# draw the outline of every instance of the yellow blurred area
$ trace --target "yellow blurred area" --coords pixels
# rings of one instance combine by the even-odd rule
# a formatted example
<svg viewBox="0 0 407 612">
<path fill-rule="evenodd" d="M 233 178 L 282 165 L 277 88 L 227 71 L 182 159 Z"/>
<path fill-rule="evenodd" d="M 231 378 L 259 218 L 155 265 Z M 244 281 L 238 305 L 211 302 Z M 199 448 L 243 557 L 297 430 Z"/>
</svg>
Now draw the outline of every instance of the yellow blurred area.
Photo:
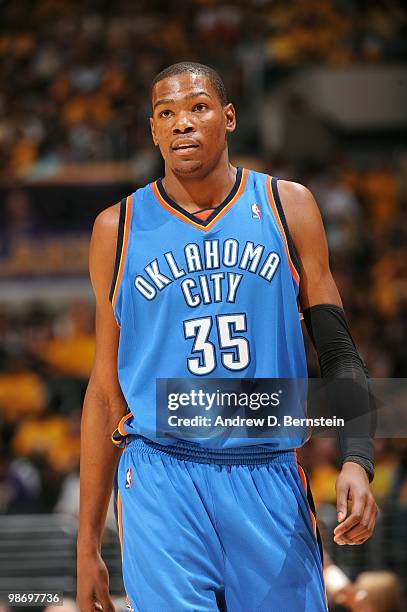
<svg viewBox="0 0 407 612">
<path fill-rule="evenodd" d="M 314 470 L 312 471 L 311 484 L 314 500 L 317 505 L 323 503 L 336 503 L 335 486 L 336 479 L 339 473 L 333 465 L 325 464 L 320 466 L 316 465 Z"/>
<path fill-rule="evenodd" d="M 109 99 L 100 93 L 77 95 L 67 102 L 62 110 L 62 121 L 70 125 L 80 123 L 90 119 L 93 124 L 100 128 L 105 127 L 111 118 L 112 114 L 112 109 Z"/>
<path fill-rule="evenodd" d="M 95 349 L 95 339 L 94 335 L 88 334 L 76 334 L 71 337 L 65 338 L 56 338 L 47 342 L 40 353 L 44 361 L 56 371 L 63 374 L 84 378 L 88 378 L 90 374 L 93 362 Z"/>
<path fill-rule="evenodd" d="M 80 447 L 80 440 L 78 434 L 72 431 L 72 427 L 69 421 L 63 416 L 57 416 L 44 419 L 32 419 L 22 422 L 15 435 L 12 442 L 12 448 L 15 453 L 22 456 L 43 455 L 49 462 L 53 468 L 59 471 L 69 471 L 74 467 L 79 457 Z"/>
<path fill-rule="evenodd" d="M 404 256 L 404 249 L 401 248 L 397 250 L 395 249 L 383 254 L 374 267 L 372 276 L 373 280 L 372 296 L 374 300 L 376 308 L 386 317 L 391 317 L 397 314 L 401 300 L 407 292 L 406 270 L 407 266 Z"/>
<path fill-rule="evenodd" d="M 9 164 L 11 173 L 12 172 L 19 177 L 19 173 L 23 173 L 27 168 L 31 166 L 38 156 L 38 147 L 34 142 L 27 138 L 22 137 L 16 142 L 13 149 L 10 154 Z"/>
<path fill-rule="evenodd" d="M 394 473 L 397 466 L 397 461 L 393 459 L 394 460 L 378 462 L 375 467 L 375 476 L 371 486 L 372 491 L 378 503 L 384 501 L 390 492 L 394 477 Z"/>
<path fill-rule="evenodd" d="M 394 217 L 397 213 L 399 208 L 398 185 L 394 172 L 389 169 L 382 168 L 380 169 L 375 169 L 364 174 L 363 189 L 369 212 L 374 222 L 378 224 L 387 224 L 393 221 Z"/>
<path fill-rule="evenodd" d="M 40 377 L 32 371 L 24 371 L 13 373 L 3 373 L 0 377 L 0 413 L 7 422 L 13 422 L 26 415 L 38 415 L 42 413 L 45 407 L 47 399 L 46 389 Z"/>
</svg>

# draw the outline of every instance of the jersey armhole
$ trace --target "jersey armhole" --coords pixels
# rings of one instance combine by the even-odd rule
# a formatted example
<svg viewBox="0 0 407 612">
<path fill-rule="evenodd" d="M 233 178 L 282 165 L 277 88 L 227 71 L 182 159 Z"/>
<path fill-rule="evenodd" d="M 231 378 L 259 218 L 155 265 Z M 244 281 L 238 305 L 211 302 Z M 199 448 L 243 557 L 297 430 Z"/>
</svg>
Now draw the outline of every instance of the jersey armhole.
<svg viewBox="0 0 407 612">
<path fill-rule="evenodd" d="M 115 263 L 109 298 L 114 308 L 123 271 L 126 255 L 128 239 L 131 214 L 131 195 L 129 197 L 122 199 L 120 203 L 120 209 L 117 240 Z"/>
<path fill-rule="evenodd" d="M 286 247 L 287 254 L 292 274 L 298 285 L 300 278 L 299 271 L 300 269 L 299 262 L 289 230 L 279 194 L 277 185 L 278 179 L 275 177 L 269 177 L 271 178 L 270 182 L 271 186 L 270 192 L 271 198 L 275 206 L 275 210 L 280 227 Z"/>
</svg>

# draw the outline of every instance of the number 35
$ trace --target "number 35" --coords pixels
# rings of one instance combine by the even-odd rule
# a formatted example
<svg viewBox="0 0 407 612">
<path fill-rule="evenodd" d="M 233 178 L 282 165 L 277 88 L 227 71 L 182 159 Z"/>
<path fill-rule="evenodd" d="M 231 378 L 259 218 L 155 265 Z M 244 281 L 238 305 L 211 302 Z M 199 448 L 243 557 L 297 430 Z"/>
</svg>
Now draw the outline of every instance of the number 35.
<svg viewBox="0 0 407 612">
<path fill-rule="evenodd" d="M 190 372 L 195 375 L 208 375 L 217 367 L 216 352 L 216 347 L 209 339 L 215 318 L 217 330 L 218 342 L 222 364 L 227 370 L 236 371 L 245 369 L 250 362 L 250 348 L 248 340 L 242 336 L 234 336 L 235 332 L 247 332 L 246 316 L 243 312 L 238 314 L 226 314 L 183 321 L 185 339 L 194 339 L 191 354 L 196 356 L 187 358 L 187 366 Z"/>
</svg>

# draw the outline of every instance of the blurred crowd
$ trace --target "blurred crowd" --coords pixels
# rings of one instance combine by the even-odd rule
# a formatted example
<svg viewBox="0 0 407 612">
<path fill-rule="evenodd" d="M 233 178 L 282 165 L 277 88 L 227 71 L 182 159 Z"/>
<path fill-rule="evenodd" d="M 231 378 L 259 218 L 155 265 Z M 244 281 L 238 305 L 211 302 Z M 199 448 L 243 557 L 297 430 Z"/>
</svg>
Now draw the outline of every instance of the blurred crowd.
<svg viewBox="0 0 407 612">
<path fill-rule="evenodd" d="M 195 0 L 188 2 L 153 0 L 119 0 L 113 5 L 106 1 L 45 0 L 38 2 L 25 1 L 0 4 L 0 178 L 48 176 L 61 164 L 87 161 L 132 160 L 149 171 L 156 158 L 150 146 L 147 118 L 149 114 L 149 89 L 152 76 L 171 63 L 185 59 L 207 63 L 218 69 L 225 78 L 230 97 L 238 106 L 255 72 L 268 83 L 267 74 L 273 73 L 272 82 L 283 72 L 314 63 L 335 66 L 345 66 L 357 63 L 375 64 L 405 60 L 407 56 L 407 10 L 402 0 L 315 0 L 287 2 L 280 0 L 258 0 L 231 2 L 220 0 Z"/>
<path fill-rule="evenodd" d="M 69 305 L 62 311 L 50 312 L 45 304 L 32 305 L 26 312 L 17 314 L 3 306 L 0 311 L 0 361 L 1 367 L 0 386 L 1 426 L 0 467 L 0 513 L 28 513 L 60 511 L 76 515 L 78 508 L 78 495 L 76 484 L 79 461 L 79 440 L 81 407 L 93 359 L 94 349 L 93 304 L 78 302 Z"/>
</svg>

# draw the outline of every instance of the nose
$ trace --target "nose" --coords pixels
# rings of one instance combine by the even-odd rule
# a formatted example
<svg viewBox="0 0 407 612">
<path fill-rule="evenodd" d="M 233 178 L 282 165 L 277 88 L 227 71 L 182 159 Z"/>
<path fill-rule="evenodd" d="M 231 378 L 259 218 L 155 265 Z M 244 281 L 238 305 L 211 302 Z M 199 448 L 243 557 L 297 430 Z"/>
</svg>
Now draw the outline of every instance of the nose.
<svg viewBox="0 0 407 612">
<path fill-rule="evenodd" d="M 176 117 L 173 127 L 173 134 L 182 134 L 189 133 L 193 132 L 195 128 L 194 129 L 193 123 L 190 118 L 189 113 L 179 113 Z"/>
</svg>

